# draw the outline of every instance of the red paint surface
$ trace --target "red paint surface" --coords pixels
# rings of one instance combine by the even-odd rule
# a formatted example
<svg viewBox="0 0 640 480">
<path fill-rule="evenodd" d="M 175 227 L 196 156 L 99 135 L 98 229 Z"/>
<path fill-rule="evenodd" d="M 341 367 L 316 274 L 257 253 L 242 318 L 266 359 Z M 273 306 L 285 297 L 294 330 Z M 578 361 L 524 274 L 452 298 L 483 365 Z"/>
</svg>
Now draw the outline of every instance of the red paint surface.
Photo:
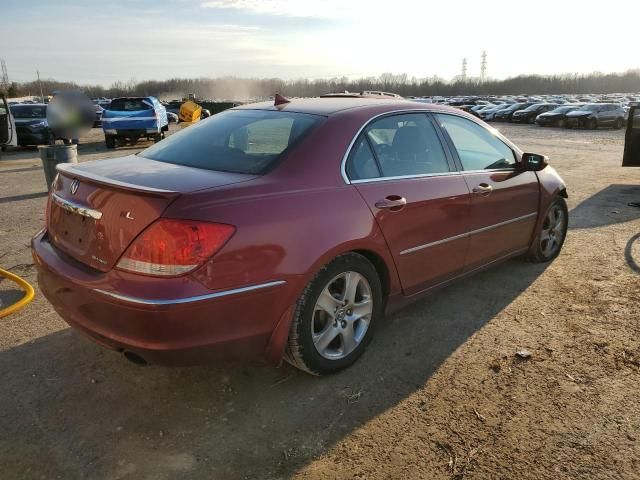
<svg viewBox="0 0 640 480">
<path fill-rule="evenodd" d="M 42 291 L 65 321 L 100 343 L 113 349 L 133 351 L 156 363 L 187 364 L 202 362 L 217 354 L 262 354 L 275 363 L 281 358 L 295 304 L 304 288 L 320 267 L 341 253 L 357 250 L 377 259 L 385 266 L 389 310 L 428 289 L 511 252 L 528 247 L 540 216 L 401 256 L 401 251 L 423 244 L 432 243 L 530 213 L 544 211 L 564 184 L 550 166 L 541 172 L 467 174 L 347 185 L 341 175 L 340 164 L 354 135 L 374 115 L 398 110 L 425 109 L 425 105 L 398 100 L 329 99 L 297 100 L 278 106 L 282 110 L 319 114 L 328 117 L 285 157 L 273 170 L 262 176 L 236 175 L 165 164 L 135 156 L 82 164 L 63 175 L 53 191 L 62 197 L 103 212 L 103 218 L 94 222 L 51 205 L 49 231 L 35 236 L 32 245 Z M 173 278 L 155 278 L 118 270 L 114 266 L 127 247 L 142 230 L 159 217 L 216 222 L 236 226 L 236 233 L 222 249 L 193 273 Z M 131 304 L 97 293 L 96 289 L 139 298 L 163 300 L 196 296 L 274 281 L 286 281 L 283 285 L 202 302 L 158 307 Z M 407 198 L 407 205 L 398 211 L 380 210 L 374 204 L 392 194 Z M 495 189 L 488 197 L 472 193 L 474 185 L 487 182 Z M 81 180 L 80 190 L 72 197 L 68 186 L 74 177 Z M 172 191 L 152 194 L 135 185 Z M 277 109 L 271 104 L 258 104 L 241 108 Z M 108 178 L 133 186 L 110 185 Z M 441 112 L 454 111 L 444 107 L 428 106 Z M 128 211 L 135 220 L 125 218 Z"/>
</svg>

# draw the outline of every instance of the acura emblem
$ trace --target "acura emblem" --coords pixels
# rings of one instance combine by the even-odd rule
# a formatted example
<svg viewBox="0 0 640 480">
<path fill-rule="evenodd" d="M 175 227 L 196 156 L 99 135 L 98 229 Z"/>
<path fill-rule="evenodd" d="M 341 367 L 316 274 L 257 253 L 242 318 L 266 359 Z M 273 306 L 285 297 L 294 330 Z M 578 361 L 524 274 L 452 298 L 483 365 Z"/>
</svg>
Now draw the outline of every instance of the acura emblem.
<svg viewBox="0 0 640 480">
<path fill-rule="evenodd" d="M 74 179 L 71 183 L 70 185 L 70 189 L 69 190 L 72 195 L 75 195 L 79 187 L 79 183 L 80 183 L 78 179 Z"/>
</svg>

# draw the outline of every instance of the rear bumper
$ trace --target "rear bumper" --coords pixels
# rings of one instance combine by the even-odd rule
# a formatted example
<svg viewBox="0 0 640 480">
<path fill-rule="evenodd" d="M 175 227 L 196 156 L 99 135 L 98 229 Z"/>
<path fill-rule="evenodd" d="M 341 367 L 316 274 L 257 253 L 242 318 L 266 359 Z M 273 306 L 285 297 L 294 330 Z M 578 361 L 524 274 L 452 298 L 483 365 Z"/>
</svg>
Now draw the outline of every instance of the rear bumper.
<svg viewBox="0 0 640 480">
<path fill-rule="evenodd" d="M 112 135 L 123 138 L 136 138 L 145 137 L 158 134 L 161 131 L 152 127 L 148 129 L 115 129 L 109 128 L 103 124 L 103 130 L 106 135 Z"/>
<path fill-rule="evenodd" d="M 198 281 L 188 278 L 154 280 L 159 283 L 178 280 L 182 288 L 146 288 L 148 293 L 156 290 L 173 291 L 175 295 L 167 294 L 167 298 L 152 297 L 131 291 L 136 287 L 126 280 L 120 272 L 97 272 L 85 267 L 56 249 L 48 241 L 45 234 L 39 233 L 32 241 L 32 251 L 38 274 L 39 287 L 56 311 L 68 324 L 99 344 L 120 352 L 132 352 L 150 363 L 166 365 L 190 365 L 202 363 L 223 357 L 255 357 L 264 353 L 272 333 L 289 302 L 291 285 L 281 281 L 220 291 L 203 291 Z M 194 282 L 193 295 L 188 295 L 189 285 L 185 291 L 184 283 Z"/>
</svg>

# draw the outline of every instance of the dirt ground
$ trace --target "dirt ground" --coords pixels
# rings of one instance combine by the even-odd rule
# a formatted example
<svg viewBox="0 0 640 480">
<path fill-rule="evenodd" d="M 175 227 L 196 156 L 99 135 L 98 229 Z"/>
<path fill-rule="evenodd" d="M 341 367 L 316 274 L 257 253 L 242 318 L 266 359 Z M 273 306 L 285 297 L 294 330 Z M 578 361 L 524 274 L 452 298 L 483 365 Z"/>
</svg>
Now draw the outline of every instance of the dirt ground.
<svg viewBox="0 0 640 480">
<path fill-rule="evenodd" d="M 261 362 L 227 363 L 184 369 L 134 366 L 117 353 L 100 348 L 69 329 L 40 294 L 27 308 L 0 321 L 0 479 L 283 479 L 636 479 L 640 477 L 640 302 L 640 210 L 626 204 L 640 199 L 640 169 L 622 169 L 623 131 L 574 131 L 510 125 L 496 125 L 525 150 L 547 154 L 569 185 L 570 229 L 562 255 L 548 266 L 513 260 L 433 294 L 384 321 L 364 357 L 351 369 L 327 378 L 314 378 L 285 365 L 277 369 Z M 11 151 L 0 158 L 0 265 L 36 284 L 28 240 L 44 224 L 45 182 L 36 151 Z M 81 161 L 107 156 L 98 130 L 80 145 Z M 0 299 L 6 302 L 17 295 L 2 281 Z M 525 361 L 513 355 L 522 348 L 532 352 Z"/>
</svg>

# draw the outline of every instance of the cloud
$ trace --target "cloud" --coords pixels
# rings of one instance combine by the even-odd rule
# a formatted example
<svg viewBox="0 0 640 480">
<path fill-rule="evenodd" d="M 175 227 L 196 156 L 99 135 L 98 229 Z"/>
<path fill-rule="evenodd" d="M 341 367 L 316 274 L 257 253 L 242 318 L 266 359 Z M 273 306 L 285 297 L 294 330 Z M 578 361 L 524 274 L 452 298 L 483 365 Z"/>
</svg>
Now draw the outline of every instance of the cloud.
<svg viewBox="0 0 640 480">
<path fill-rule="evenodd" d="M 364 8 L 370 8 L 376 2 L 360 0 L 352 0 L 348 1 L 340 0 L 325 0 L 321 2 L 314 1 L 312 2 L 301 0 L 207 0 L 200 3 L 203 8 L 240 10 L 258 14 L 262 14 L 295 17 L 304 17 L 311 18 L 315 17 L 326 18 L 332 18 L 356 14 Z"/>
</svg>

